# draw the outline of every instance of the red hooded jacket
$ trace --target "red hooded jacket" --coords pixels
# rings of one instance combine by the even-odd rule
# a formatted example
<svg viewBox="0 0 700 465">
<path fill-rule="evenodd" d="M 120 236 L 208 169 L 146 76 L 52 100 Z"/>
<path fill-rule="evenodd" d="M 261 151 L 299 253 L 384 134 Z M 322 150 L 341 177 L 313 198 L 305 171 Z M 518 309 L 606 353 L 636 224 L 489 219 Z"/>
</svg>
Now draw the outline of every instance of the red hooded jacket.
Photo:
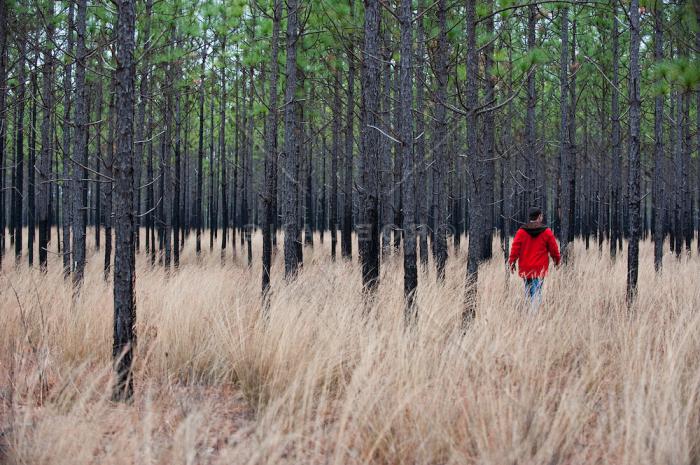
<svg viewBox="0 0 700 465">
<path fill-rule="evenodd" d="M 552 230 L 542 223 L 534 222 L 529 222 L 518 230 L 513 241 L 509 258 L 509 266 L 514 267 L 517 260 L 519 267 L 519 275 L 524 278 L 540 278 L 547 275 L 549 263 L 549 254 L 557 266 L 560 261 L 560 254 L 558 246 Z"/>
</svg>

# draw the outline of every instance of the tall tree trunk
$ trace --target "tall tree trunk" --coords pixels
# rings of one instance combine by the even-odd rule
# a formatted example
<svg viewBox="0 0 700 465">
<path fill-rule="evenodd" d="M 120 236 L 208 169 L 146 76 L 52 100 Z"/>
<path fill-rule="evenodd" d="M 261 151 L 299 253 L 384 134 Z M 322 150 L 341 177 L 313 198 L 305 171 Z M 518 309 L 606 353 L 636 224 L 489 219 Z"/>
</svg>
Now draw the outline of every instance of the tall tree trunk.
<svg viewBox="0 0 700 465">
<path fill-rule="evenodd" d="M 104 179 L 101 172 L 103 162 L 102 157 L 102 141 L 101 137 L 103 105 L 103 86 L 101 80 L 96 83 L 97 88 L 95 98 L 97 102 L 95 116 L 95 130 L 96 136 L 95 151 L 95 171 L 96 175 L 95 190 L 95 247 L 96 251 L 100 251 L 101 241 L 101 225 L 103 224 L 102 205 L 102 186 Z"/>
<path fill-rule="evenodd" d="M 664 149 L 663 144 L 663 116 L 664 98 L 662 93 L 658 93 L 654 100 L 654 137 L 655 141 L 654 152 L 654 166 L 652 196 L 654 255 L 654 267 L 657 272 L 662 270 L 664 234 L 663 227 L 663 201 L 664 197 L 663 168 Z M 657 65 L 663 61 L 663 30 L 662 7 L 661 2 L 656 2 L 654 14 L 655 19 L 654 46 L 654 58 Z"/>
<path fill-rule="evenodd" d="M 180 245 L 181 223 L 180 209 L 181 193 L 181 107 L 181 97 L 178 91 L 175 104 L 175 145 L 174 149 L 175 163 L 175 168 L 173 174 L 173 181 L 174 185 L 173 194 L 172 222 L 173 228 L 173 264 L 176 269 L 179 268 L 180 256 Z M 180 73 L 178 71 L 176 79 L 179 78 Z"/>
<path fill-rule="evenodd" d="M 73 210 L 72 188 L 69 181 L 72 177 L 70 156 L 71 152 L 71 128 L 72 84 L 72 60 L 68 60 L 63 71 L 63 131 L 62 190 L 61 207 L 63 212 L 62 219 L 63 247 L 63 264 L 64 278 L 68 279 L 72 266 L 70 231 L 72 226 Z M 67 37 L 66 54 L 73 55 L 74 6 L 76 2 L 70 1 L 68 8 L 68 23 L 66 31 Z"/>
<path fill-rule="evenodd" d="M 560 80 L 560 128 L 559 132 L 560 142 L 559 174 L 558 178 L 559 184 L 559 193 L 558 197 L 559 203 L 559 222 L 558 235 L 563 260 L 568 262 L 569 251 L 568 246 L 571 226 L 570 221 L 570 207 L 572 194 L 571 190 L 570 147 L 570 140 L 569 118 L 570 114 L 569 105 L 569 38 L 568 6 L 564 6 L 561 11 L 561 39 Z"/>
<path fill-rule="evenodd" d="M 39 53 L 38 49 L 35 49 L 34 56 L 34 60 L 32 68 L 31 85 L 32 99 L 30 119 L 29 163 L 28 170 L 28 183 L 27 187 L 28 195 L 28 265 L 32 268 L 34 261 L 34 248 L 36 228 L 36 200 L 35 193 L 36 185 L 35 181 L 36 161 L 36 142 L 37 130 L 36 132 L 38 98 L 37 67 Z"/>
<path fill-rule="evenodd" d="M 353 164 L 354 128 L 353 124 L 354 118 L 354 87 L 355 63 L 351 48 L 348 54 L 348 60 L 349 64 L 346 112 L 345 141 L 345 157 L 343 191 L 344 196 L 343 209 L 343 218 L 341 238 L 341 252 L 344 259 L 351 259 L 352 253 L 352 247 L 353 179 Z"/>
<path fill-rule="evenodd" d="M 85 217 L 87 207 L 84 202 L 86 185 L 87 149 L 87 127 L 88 123 L 87 106 L 86 75 L 87 62 L 86 32 L 87 0 L 76 0 L 77 9 L 76 14 L 76 63 L 75 86 L 75 125 L 73 151 L 73 182 L 72 186 L 73 202 L 72 235 L 73 283 L 77 289 L 81 286 L 84 275 L 86 247 L 86 230 Z"/>
<path fill-rule="evenodd" d="M 273 9 L 273 24 L 271 44 L 270 81 L 267 121 L 265 129 L 265 191 L 263 198 L 264 215 L 262 229 L 263 242 L 262 261 L 262 293 L 265 298 L 270 290 L 270 273 L 272 262 L 272 237 L 276 232 L 274 228 L 276 213 L 273 200 L 276 196 L 274 179 L 277 175 L 277 126 L 278 122 L 277 105 L 278 80 L 279 70 L 278 65 L 280 28 L 282 9 L 281 0 L 274 0 Z"/>
<path fill-rule="evenodd" d="M 210 252 L 213 251 L 214 240 L 216 233 L 216 209 L 215 204 L 216 198 L 215 187 L 215 165 L 214 136 L 215 132 L 214 117 L 214 100 L 213 97 L 210 101 L 210 113 L 209 156 L 209 188 L 208 197 L 209 219 L 209 240 Z"/>
<path fill-rule="evenodd" d="M 14 216 L 13 220 L 15 243 L 15 260 L 18 264 L 21 259 L 23 238 L 22 229 L 22 216 L 24 175 L 24 121 L 26 86 L 26 75 L 25 71 L 26 55 L 26 39 L 20 36 L 18 46 L 19 60 L 17 66 L 18 72 L 17 76 L 18 82 L 16 98 L 17 112 L 15 148 L 15 163 L 16 175 L 12 193 L 13 202 L 14 206 L 13 211 Z"/>
<path fill-rule="evenodd" d="M 527 77 L 527 109 L 525 127 L 526 148 L 527 176 L 526 182 L 527 188 L 526 201 L 533 207 L 542 201 L 537 182 L 538 176 L 537 169 L 538 161 L 535 120 L 536 116 L 536 104 L 537 100 L 535 70 L 531 69 Z M 536 30 L 538 13 L 536 5 L 529 5 L 527 45 L 528 53 L 533 53 L 536 47 Z"/>
<path fill-rule="evenodd" d="M 492 243 L 492 237 L 494 228 L 495 180 L 496 176 L 495 167 L 496 156 L 495 151 L 495 123 L 494 110 L 486 110 L 483 116 L 484 139 L 483 143 L 484 151 L 482 158 L 484 176 L 483 181 L 483 193 L 481 202 L 484 214 L 484 222 L 482 234 L 482 260 L 488 260 L 493 256 Z M 492 107 L 496 105 L 495 85 L 493 72 L 494 68 L 494 61 L 493 57 L 494 49 L 493 41 L 489 41 L 484 48 L 485 78 L 485 89 L 484 98 L 487 106 Z M 491 13 L 493 9 L 493 0 L 487 0 L 489 14 L 486 24 L 486 31 L 489 36 L 493 35 L 494 29 L 494 17 Z"/>
<path fill-rule="evenodd" d="M 228 216 L 228 186 L 225 131 L 226 125 L 226 101 L 227 97 L 226 88 L 226 41 L 224 37 L 221 44 L 221 55 L 222 62 L 221 71 L 221 93 L 220 106 L 219 110 L 220 114 L 219 144 L 220 160 L 221 191 L 222 213 L 222 223 L 221 254 L 223 260 L 227 245 L 229 221 Z"/>
<path fill-rule="evenodd" d="M 620 209 L 621 203 L 622 170 L 621 147 L 619 97 L 620 88 L 619 85 L 619 38 L 617 12 L 616 2 L 613 2 L 612 9 L 613 18 L 612 39 L 612 65 L 613 69 L 612 86 L 611 115 L 612 137 L 612 169 L 611 176 L 612 184 L 610 200 L 611 206 L 611 227 L 610 250 L 611 258 L 615 259 L 621 238 L 621 213 Z"/>
<path fill-rule="evenodd" d="M 476 112 L 478 104 L 477 75 L 478 69 L 476 43 L 475 0 L 467 0 L 466 7 L 467 51 L 467 61 L 466 65 L 468 78 L 466 94 L 466 103 L 468 110 L 466 119 L 467 127 L 467 151 L 471 196 L 469 211 L 469 239 L 467 263 L 465 307 L 463 314 L 463 325 L 467 324 L 475 317 L 476 313 L 478 295 L 477 291 L 479 262 L 483 254 L 482 249 L 483 213 L 481 203 L 482 180 L 483 176 L 481 172 L 482 166 L 479 159 L 477 135 L 477 116 Z M 528 104 L 528 121 L 530 117 L 530 108 Z M 534 120 L 531 128 L 534 133 Z"/>
<path fill-rule="evenodd" d="M 146 16 L 143 33 L 145 38 L 140 77 L 139 94 L 139 98 L 136 121 L 135 134 L 134 173 L 136 194 L 134 203 L 135 221 L 135 248 L 138 253 L 140 246 L 141 215 L 139 213 L 141 197 L 141 185 L 143 156 L 145 143 L 144 139 L 146 127 L 146 106 L 149 98 L 150 48 L 154 45 L 150 43 L 151 25 L 151 19 L 153 0 L 146 0 L 145 10 Z"/>
<path fill-rule="evenodd" d="M 419 0 L 418 5 L 417 37 L 416 64 L 416 109 L 416 130 L 417 138 L 415 147 L 417 168 L 417 190 L 418 214 L 417 218 L 419 241 L 419 259 L 423 269 L 427 268 L 429 251 L 428 246 L 428 220 L 429 196 L 427 188 L 427 172 L 425 122 L 424 112 L 425 88 L 426 83 L 425 68 L 426 39 L 425 34 L 425 7 L 424 0 Z M 388 101 L 389 95 L 389 89 L 387 86 L 385 94 Z"/>
<path fill-rule="evenodd" d="M 393 195 L 395 188 L 393 180 L 392 161 L 392 149 L 394 142 L 388 137 L 383 137 L 381 141 L 382 149 L 382 210 L 381 214 L 382 234 L 382 256 L 387 257 L 391 250 L 391 233 L 394 226 L 393 215 Z M 383 38 L 384 43 L 383 50 L 383 87 L 382 110 L 382 124 L 387 135 L 391 133 L 391 111 L 392 107 L 391 94 L 391 60 L 392 52 L 389 34 L 389 26 L 385 24 Z"/>
<path fill-rule="evenodd" d="M 196 204 L 195 208 L 196 214 L 196 253 L 198 257 L 201 252 L 201 238 L 203 226 L 203 208 L 202 204 L 203 200 L 203 177 L 204 139 L 204 90 L 205 76 L 206 54 L 206 46 L 203 46 L 200 74 L 199 103 L 199 123 L 198 146 L 197 184 Z"/>
<path fill-rule="evenodd" d="M 337 235 L 339 223 L 338 218 L 338 165 L 340 146 L 341 116 L 342 106 L 340 95 L 340 73 L 336 70 L 334 76 L 333 118 L 332 125 L 332 147 L 331 170 L 331 188 L 330 211 L 331 249 L 331 260 L 336 260 Z"/>
<path fill-rule="evenodd" d="M 39 230 L 39 261 L 41 270 L 45 272 L 47 268 L 47 257 L 50 225 L 49 218 L 49 199 L 51 194 L 49 180 L 52 148 L 51 144 L 52 138 L 51 116 L 53 111 L 53 79 L 54 65 L 53 48 L 51 43 L 53 39 L 54 27 L 50 20 L 46 24 L 46 39 L 43 50 L 43 67 L 42 100 L 43 104 L 41 134 L 41 144 L 42 150 L 38 168 L 39 194 L 38 222 Z M 48 17 L 53 17 L 53 3 L 47 11 Z"/>
<path fill-rule="evenodd" d="M 576 215 L 576 181 L 577 177 L 576 170 L 578 156 L 577 156 L 576 133 L 576 115 L 577 101 L 576 78 L 576 68 L 578 65 L 576 61 L 576 19 L 572 23 L 571 55 L 570 64 L 571 78 L 569 88 L 569 107 L 568 130 L 569 134 L 568 141 L 569 145 L 568 152 L 568 161 L 566 178 L 569 184 L 569 193 L 568 218 L 569 230 L 566 240 L 569 244 L 573 243 L 575 233 L 577 229 L 575 220 L 578 219 L 580 224 L 581 215 Z M 571 254 L 567 252 L 565 259 L 570 260 Z"/>
<path fill-rule="evenodd" d="M 7 38 L 8 26 L 7 15 L 8 1 L 0 0 L 0 269 L 2 269 L 2 264 L 5 251 L 5 173 L 5 148 L 7 128 L 7 110 L 6 105 L 7 83 L 6 67 L 7 59 Z"/>
<path fill-rule="evenodd" d="M 399 14 L 401 34 L 400 51 L 400 95 L 401 117 L 400 133 L 403 164 L 403 174 L 401 186 L 403 201 L 404 265 L 404 295 L 406 299 L 405 314 L 406 322 L 410 322 L 416 318 L 416 309 L 414 302 L 418 279 L 416 259 L 415 189 L 413 139 L 413 72 L 412 68 L 413 54 L 413 36 L 411 0 L 401 0 Z"/>
<path fill-rule="evenodd" d="M 640 148 L 640 78 L 641 80 L 639 61 L 640 33 L 639 0 L 631 0 L 629 11 L 630 25 L 630 46 L 629 83 L 628 87 L 630 108 L 629 113 L 629 202 L 630 234 L 628 250 L 627 299 L 630 304 L 636 296 L 638 271 L 639 248 L 640 210 L 640 183 L 641 171 Z"/>
<path fill-rule="evenodd" d="M 249 116 L 246 140 L 247 140 L 245 156 L 243 186 L 244 192 L 242 209 L 245 211 L 244 234 L 246 244 L 247 266 L 252 267 L 252 235 L 254 228 L 253 223 L 254 219 L 251 214 L 251 208 L 255 204 L 251 200 L 253 172 L 252 166 L 254 147 L 254 127 L 255 123 L 254 112 L 255 87 L 254 68 L 251 66 L 249 70 L 250 75 L 248 109 Z M 299 250 L 297 254 L 301 262 L 301 250 Z M 296 121 L 300 122 L 301 118 Z M 299 249 L 301 248 L 299 243 Z"/>
<path fill-rule="evenodd" d="M 436 98 L 438 102 L 435 108 L 435 125 L 433 133 L 433 160 L 432 179 L 433 219 L 435 227 L 433 237 L 433 247 L 438 281 L 444 280 L 445 274 L 445 267 L 448 255 L 447 246 L 447 210 L 446 177 L 448 173 L 448 165 L 447 160 L 448 156 L 446 104 L 448 79 L 448 64 L 447 11 L 446 0 L 438 0 L 437 11 L 439 30 L 435 56 Z"/>
<path fill-rule="evenodd" d="M 284 124 L 285 130 L 284 153 L 284 204 L 283 208 L 284 220 L 284 244 L 285 276 L 287 280 L 293 279 L 297 273 L 300 261 L 298 254 L 298 243 L 300 239 L 298 211 L 298 144 L 296 128 L 297 106 L 301 104 L 296 100 L 297 82 L 297 48 L 299 37 L 298 10 L 299 8 L 296 0 L 287 0 L 286 62 L 286 79 Z"/>
<path fill-rule="evenodd" d="M 113 197 L 114 188 L 113 181 L 104 184 L 103 199 L 104 212 L 105 240 L 103 271 L 103 276 L 106 281 L 111 271 L 112 260 L 113 228 Z M 108 126 L 107 149 L 106 159 L 104 161 L 104 173 L 113 179 L 113 175 L 115 139 L 115 122 L 116 76 L 110 86 L 110 98 L 108 116 Z"/>
<path fill-rule="evenodd" d="M 680 91 L 675 91 L 675 114 L 673 114 L 673 106 L 671 111 L 674 116 L 674 124 L 675 140 L 673 157 L 674 175 L 674 191 L 673 195 L 674 201 L 673 219 L 674 229 L 674 249 L 676 257 L 680 260 L 682 251 L 683 233 L 683 225 L 682 221 L 683 209 L 683 185 L 682 180 L 684 175 L 683 168 L 682 154 L 683 150 L 683 108 L 682 95 Z"/>
<path fill-rule="evenodd" d="M 153 125 L 153 110 L 152 106 L 149 110 L 147 127 L 148 139 L 147 170 L 147 177 L 148 181 L 147 192 L 147 235 L 146 237 L 147 247 L 150 251 L 150 262 L 151 266 L 155 266 L 156 256 L 156 246 L 155 221 L 156 217 L 155 194 L 154 161 L 153 144 L 153 137 L 152 133 Z M 149 243 L 149 234 L 150 236 L 150 246 Z"/>
<path fill-rule="evenodd" d="M 114 168 L 115 190 L 115 216 L 116 234 L 114 286 L 114 340 L 112 353 L 116 366 L 117 378 L 113 394 L 114 400 L 129 400 L 133 394 L 133 382 L 131 374 L 132 360 L 136 338 L 135 330 L 136 316 L 135 281 L 134 215 L 133 134 L 134 89 L 133 56 L 135 45 L 135 0 L 118 0 L 117 47 L 116 92 L 117 146 Z"/>
<path fill-rule="evenodd" d="M 363 285 L 366 290 L 375 290 L 379 282 L 380 261 L 379 226 L 379 173 L 381 146 L 379 128 L 381 123 L 378 111 L 380 107 L 380 87 L 381 78 L 379 33 L 381 18 L 379 0 L 365 0 L 364 35 L 364 55 L 361 78 L 362 90 L 362 115 L 363 123 L 361 129 L 362 153 L 362 174 L 361 209 L 362 237 L 357 237 L 360 241 L 360 251 Z"/>
</svg>

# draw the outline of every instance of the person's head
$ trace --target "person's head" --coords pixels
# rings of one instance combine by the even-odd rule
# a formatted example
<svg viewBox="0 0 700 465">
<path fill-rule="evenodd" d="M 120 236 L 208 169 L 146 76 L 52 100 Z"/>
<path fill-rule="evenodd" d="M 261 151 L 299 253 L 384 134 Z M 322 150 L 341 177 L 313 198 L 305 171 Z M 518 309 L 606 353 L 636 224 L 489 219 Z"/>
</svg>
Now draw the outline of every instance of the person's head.
<svg viewBox="0 0 700 465">
<path fill-rule="evenodd" d="M 542 222 L 543 220 L 543 213 L 541 209 L 537 207 L 531 207 L 528 212 L 528 217 L 529 221 L 536 222 Z"/>
</svg>

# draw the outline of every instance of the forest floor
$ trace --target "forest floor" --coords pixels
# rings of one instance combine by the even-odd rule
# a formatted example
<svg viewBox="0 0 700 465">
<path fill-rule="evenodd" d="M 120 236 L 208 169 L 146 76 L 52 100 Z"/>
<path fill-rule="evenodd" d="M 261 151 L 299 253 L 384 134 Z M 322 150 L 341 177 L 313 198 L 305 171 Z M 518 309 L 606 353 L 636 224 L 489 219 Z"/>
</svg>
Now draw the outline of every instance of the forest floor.
<svg viewBox="0 0 700 465">
<path fill-rule="evenodd" d="M 329 241 L 305 249 L 303 270 L 292 284 L 282 282 L 282 253 L 275 255 L 269 318 L 262 317 L 260 301 L 260 236 L 254 238 L 251 269 L 239 245 L 223 259 L 217 245 L 212 253 L 205 233 L 201 258 L 195 256 L 193 238 L 187 240 L 177 272 L 151 267 L 143 251 L 137 258 L 137 344 L 134 403 L 117 405 L 109 400 L 111 381 L 112 286 L 102 278 L 102 253 L 91 246 L 84 285 L 76 298 L 60 270 L 60 256 L 51 253 L 48 274 L 13 263 L 13 255 L 6 254 L 0 284 L 0 463 L 17 464 L 366 464 L 688 464 L 700 461 L 700 258 L 665 256 L 663 274 L 654 274 L 651 243 L 642 243 L 638 299 L 629 312 L 625 303 L 626 253 L 611 262 L 606 244 L 603 253 L 576 242 L 572 265 L 553 271 L 545 282 L 544 301 L 536 314 L 528 310 L 521 280 L 507 274 L 496 242 L 494 259 L 482 265 L 479 277 L 479 312 L 467 334 L 460 332 L 466 257 L 466 240 L 457 254 L 451 249 L 445 283 L 437 283 L 432 265 L 419 275 L 417 328 L 404 330 L 401 258 L 396 254 L 383 261 L 380 287 L 372 300 L 362 295 L 358 262 L 330 261 Z"/>
</svg>

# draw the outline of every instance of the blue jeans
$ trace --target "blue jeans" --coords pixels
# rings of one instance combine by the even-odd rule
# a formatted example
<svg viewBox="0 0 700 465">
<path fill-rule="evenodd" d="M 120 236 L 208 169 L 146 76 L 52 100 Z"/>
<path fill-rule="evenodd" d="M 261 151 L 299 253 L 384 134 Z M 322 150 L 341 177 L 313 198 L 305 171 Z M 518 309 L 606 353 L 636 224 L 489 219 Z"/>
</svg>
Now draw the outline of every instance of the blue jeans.
<svg viewBox="0 0 700 465">
<path fill-rule="evenodd" d="M 542 300 L 542 294 L 543 278 L 525 278 L 525 289 L 526 297 L 535 309 L 539 306 Z"/>
</svg>

